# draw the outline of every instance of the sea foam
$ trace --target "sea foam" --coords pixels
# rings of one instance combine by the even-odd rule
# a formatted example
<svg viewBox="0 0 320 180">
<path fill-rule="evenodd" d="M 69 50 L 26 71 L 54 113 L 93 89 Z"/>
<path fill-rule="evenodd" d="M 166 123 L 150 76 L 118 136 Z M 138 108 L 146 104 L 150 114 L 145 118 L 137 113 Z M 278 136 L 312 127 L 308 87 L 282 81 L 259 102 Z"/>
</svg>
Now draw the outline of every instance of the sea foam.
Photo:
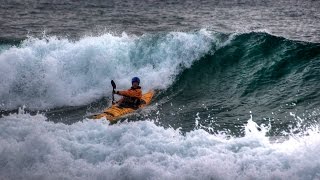
<svg viewBox="0 0 320 180">
<path fill-rule="evenodd" d="M 110 126 L 108 122 L 103 120 L 96 121 L 86 120 L 70 125 L 45 121 L 46 117 L 40 114 L 32 116 L 22 111 L 17 114 L 11 114 L 0 119 L 0 179 L 311 179 L 320 179 L 320 159 L 318 155 L 320 148 L 320 139 L 319 128 L 310 129 L 309 135 L 300 136 L 292 135 L 285 140 L 279 141 L 270 141 L 266 135 L 267 127 L 258 126 L 251 118 L 245 127 L 246 133 L 244 137 L 231 137 L 221 134 L 212 134 L 200 129 L 191 131 L 183 135 L 177 130 L 170 128 L 165 128 L 156 125 L 150 120 L 117 124 Z"/>
</svg>

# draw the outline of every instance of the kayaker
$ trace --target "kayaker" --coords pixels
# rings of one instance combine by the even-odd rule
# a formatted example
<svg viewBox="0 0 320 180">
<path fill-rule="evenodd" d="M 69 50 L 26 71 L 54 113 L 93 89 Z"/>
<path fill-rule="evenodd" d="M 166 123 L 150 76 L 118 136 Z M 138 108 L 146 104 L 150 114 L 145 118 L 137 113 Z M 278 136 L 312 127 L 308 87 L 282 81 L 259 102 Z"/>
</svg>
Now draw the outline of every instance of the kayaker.
<svg viewBox="0 0 320 180">
<path fill-rule="evenodd" d="M 120 100 L 115 103 L 117 103 L 119 107 L 134 108 L 134 109 L 138 108 L 141 102 L 142 95 L 142 91 L 140 85 L 139 87 L 140 81 L 141 80 L 137 77 L 133 77 L 131 83 L 132 81 L 132 86 L 130 89 L 121 91 L 113 91 L 114 94 L 117 94 L 123 96 Z"/>
</svg>

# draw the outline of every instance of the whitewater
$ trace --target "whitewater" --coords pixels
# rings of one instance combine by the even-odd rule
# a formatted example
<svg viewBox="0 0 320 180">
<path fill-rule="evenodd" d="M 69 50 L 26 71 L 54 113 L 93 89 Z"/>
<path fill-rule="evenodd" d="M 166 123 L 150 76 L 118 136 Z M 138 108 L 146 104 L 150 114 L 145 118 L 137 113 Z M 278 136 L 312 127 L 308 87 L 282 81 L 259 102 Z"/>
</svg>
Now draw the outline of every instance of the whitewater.
<svg viewBox="0 0 320 180">
<path fill-rule="evenodd" d="M 111 78 L 115 80 L 119 88 L 126 88 L 130 82 L 130 78 L 136 76 L 142 77 L 143 88 L 145 92 L 149 89 L 163 89 L 171 85 L 175 77 L 182 70 L 191 66 L 193 62 L 212 50 L 214 43 L 219 44 L 212 34 L 205 30 L 193 33 L 174 32 L 161 36 L 153 35 L 145 35 L 140 37 L 134 36 L 129 36 L 124 33 L 120 36 L 116 36 L 108 33 L 97 37 L 85 37 L 77 41 L 71 41 L 67 39 L 60 39 L 56 37 L 45 37 L 41 39 L 31 37 L 25 40 L 17 47 L 9 47 L 5 46 L 1 52 L 0 57 L 0 108 L 9 110 L 25 105 L 31 109 L 43 109 L 66 106 L 74 106 L 87 104 L 109 95 L 111 90 L 110 83 Z"/>
<path fill-rule="evenodd" d="M 318 154 L 320 147 L 319 127 L 309 128 L 307 135 L 301 135 L 290 134 L 287 138 L 280 140 L 271 140 L 266 136 L 269 126 L 258 126 L 251 117 L 245 127 L 245 137 L 230 137 L 223 133 L 217 134 L 212 134 L 200 129 L 189 132 L 184 135 L 178 130 L 157 126 L 151 119 L 135 122 L 125 122 L 110 126 L 107 121 L 98 121 L 86 120 L 69 125 L 61 123 L 46 122 L 46 117 L 40 114 L 33 116 L 20 109 L 18 113 L 1 118 L 0 131 L 0 179 L 320 179 L 320 160 Z"/>
</svg>

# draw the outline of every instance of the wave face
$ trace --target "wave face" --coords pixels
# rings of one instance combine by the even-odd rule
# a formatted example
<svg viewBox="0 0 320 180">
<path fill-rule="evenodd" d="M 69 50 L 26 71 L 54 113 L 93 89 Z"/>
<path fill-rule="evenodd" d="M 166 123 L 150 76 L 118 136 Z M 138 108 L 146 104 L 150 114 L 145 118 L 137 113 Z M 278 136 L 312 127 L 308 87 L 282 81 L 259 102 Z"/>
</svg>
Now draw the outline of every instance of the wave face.
<svg viewBox="0 0 320 180">
<path fill-rule="evenodd" d="M 110 83 L 110 79 L 115 79 L 119 88 L 127 88 L 130 83 L 131 77 L 136 76 L 142 77 L 142 83 L 145 89 L 164 89 L 168 87 L 182 70 L 191 66 L 194 61 L 198 60 L 203 56 L 211 52 L 218 43 L 212 33 L 203 30 L 193 33 L 186 33 L 176 32 L 160 35 L 129 36 L 125 34 L 118 36 L 107 34 L 97 37 L 85 37 L 78 41 L 73 42 L 66 39 L 60 39 L 53 37 L 49 37 L 41 39 L 31 38 L 24 41 L 18 46 L 13 46 L 9 48 L 3 43 L 0 53 L 0 103 L 2 109 L 10 110 L 25 105 L 31 109 L 43 109 L 66 106 L 75 106 L 84 105 L 109 95 L 111 90 Z"/>
<path fill-rule="evenodd" d="M 175 96 L 174 103 L 180 105 L 188 101 L 191 106 L 202 104 L 209 106 L 229 106 L 233 109 L 237 105 L 241 104 L 259 106 L 268 110 L 276 108 L 285 104 L 301 104 L 305 106 L 317 106 L 319 101 L 308 101 L 312 99 L 319 100 L 319 89 L 316 78 L 319 74 L 317 66 L 320 60 L 320 45 L 315 43 L 308 43 L 293 41 L 263 33 L 256 32 L 245 34 L 223 34 L 203 30 L 192 33 L 173 32 L 166 34 L 161 34 L 137 36 L 129 36 L 125 34 L 118 36 L 107 34 L 97 37 L 85 37 L 78 41 L 73 42 L 66 39 L 60 39 L 53 37 L 46 37 L 42 39 L 29 38 L 16 46 L 11 46 L 7 44 L 0 45 L 0 99 L 1 109 L 10 110 L 25 105 L 31 109 L 41 110 L 60 107 L 86 105 L 104 97 L 109 97 L 111 89 L 110 80 L 114 78 L 120 89 L 129 87 L 131 76 L 141 76 L 143 89 L 162 89 L 168 92 L 165 96 Z"/>
<path fill-rule="evenodd" d="M 0 179 L 311 179 L 320 179 L 319 162 L 320 140 L 318 127 L 310 128 L 307 136 L 292 134 L 285 140 L 273 142 L 266 135 L 269 127 L 260 126 L 258 131 L 256 123 L 249 119 L 245 129 L 245 137 L 231 138 L 223 134 L 210 134 L 202 130 L 197 130 L 181 135 L 179 131 L 171 128 L 165 129 L 148 120 L 135 122 L 125 123 L 110 126 L 104 121 L 89 121 L 79 122 L 69 125 L 58 123 L 48 122 L 43 115 L 31 116 L 21 111 L 19 113 L 4 117 L 0 119 Z"/>
<path fill-rule="evenodd" d="M 161 110 L 160 117 L 163 122 L 171 122 L 171 125 L 176 128 L 182 127 L 186 129 L 192 129 L 195 125 L 195 119 L 199 119 L 199 123 L 215 128 L 218 132 L 223 126 L 227 130 L 239 130 L 247 121 L 250 111 L 254 114 L 258 123 L 267 123 L 271 122 L 274 126 L 282 130 L 290 125 L 297 125 L 296 120 L 289 114 L 292 112 L 301 116 L 306 116 L 310 115 L 310 111 L 319 108 L 320 96 L 319 76 L 320 76 L 319 66 L 320 60 L 320 44 L 300 42 L 288 40 L 284 38 L 272 36 L 266 33 L 258 32 L 254 32 L 246 34 L 237 34 L 224 46 L 218 49 L 213 54 L 207 54 L 197 61 L 195 61 L 192 67 L 185 70 L 177 76 L 175 83 L 167 89 L 162 98 Z M 318 115 L 311 115 L 309 120 L 305 121 L 306 124 L 310 123 L 319 122 Z M 275 128 L 274 133 L 278 133 Z"/>
</svg>

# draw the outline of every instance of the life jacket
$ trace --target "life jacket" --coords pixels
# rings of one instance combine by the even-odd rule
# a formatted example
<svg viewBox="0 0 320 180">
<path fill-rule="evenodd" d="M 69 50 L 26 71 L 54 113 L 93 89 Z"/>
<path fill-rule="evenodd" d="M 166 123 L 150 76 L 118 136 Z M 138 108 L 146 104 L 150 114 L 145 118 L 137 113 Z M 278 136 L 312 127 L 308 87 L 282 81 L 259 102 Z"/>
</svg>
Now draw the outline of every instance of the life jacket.
<svg viewBox="0 0 320 180">
<path fill-rule="evenodd" d="M 136 88 L 131 87 L 131 88 L 125 91 L 119 91 L 119 95 L 125 96 L 124 97 L 122 103 L 121 102 L 120 107 L 123 107 L 136 108 L 134 109 L 138 108 L 141 103 L 142 94 L 141 87 L 139 86 Z"/>
</svg>

